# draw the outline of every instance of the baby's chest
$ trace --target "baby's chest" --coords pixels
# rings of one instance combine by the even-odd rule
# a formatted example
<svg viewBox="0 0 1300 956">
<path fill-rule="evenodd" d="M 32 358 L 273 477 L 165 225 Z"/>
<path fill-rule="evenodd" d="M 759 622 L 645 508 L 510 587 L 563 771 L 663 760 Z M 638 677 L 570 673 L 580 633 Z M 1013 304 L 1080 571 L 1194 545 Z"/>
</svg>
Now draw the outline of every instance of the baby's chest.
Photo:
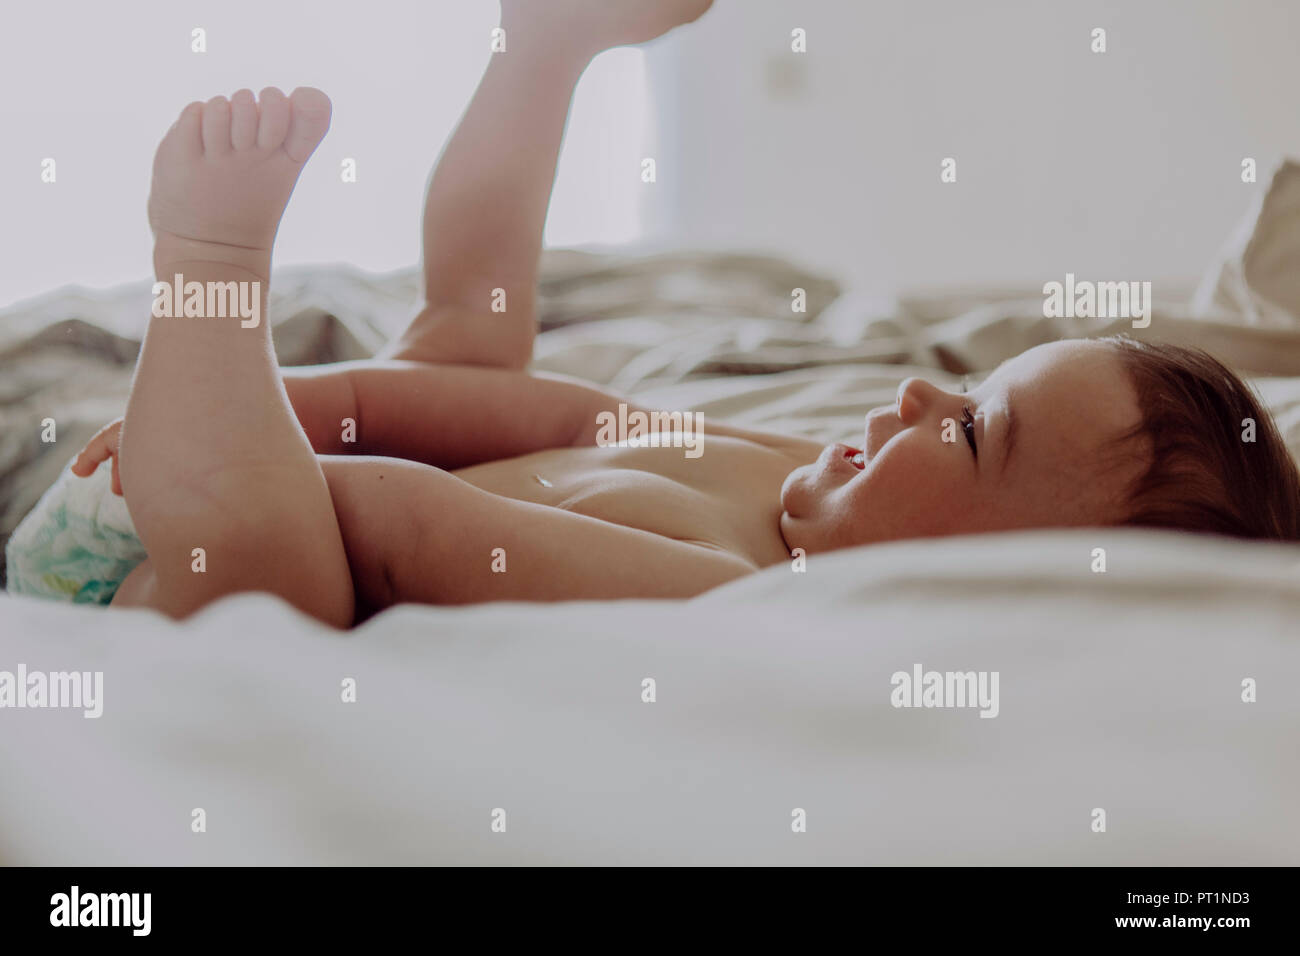
<svg viewBox="0 0 1300 956">
<path fill-rule="evenodd" d="M 678 447 L 594 447 L 550 450 L 464 471 L 460 476 L 494 493 L 550 506 L 677 539 L 714 541 L 720 544 L 747 538 L 747 524 L 766 521 L 770 503 L 777 501 L 785 470 L 770 454 L 747 454 L 745 449 L 718 446 L 692 460 Z"/>
<path fill-rule="evenodd" d="M 564 476 L 553 488 L 557 493 L 549 503 L 556 507 L 576 513 L 674 538 L 714 538 L 736 520 L 717 495 L 701 488 L 663 475 L 634 468 L 611 467 Z"/>
</svg>

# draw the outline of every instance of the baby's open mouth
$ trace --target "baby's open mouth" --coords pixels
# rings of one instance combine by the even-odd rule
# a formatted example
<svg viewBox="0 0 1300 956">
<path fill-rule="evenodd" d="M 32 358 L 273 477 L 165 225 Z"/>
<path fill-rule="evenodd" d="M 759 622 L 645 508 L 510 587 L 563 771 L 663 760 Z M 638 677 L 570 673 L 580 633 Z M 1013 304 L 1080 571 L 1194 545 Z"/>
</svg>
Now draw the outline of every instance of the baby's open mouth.
<svg viewBox="0 0 1300 956">
<path fill-rule="evenodd" d="M 845 452 L 845 457 L 856 467 L 860 470 L 865 469 L 865 453 L 860 450 L 850 448 Z"/>
</svg>

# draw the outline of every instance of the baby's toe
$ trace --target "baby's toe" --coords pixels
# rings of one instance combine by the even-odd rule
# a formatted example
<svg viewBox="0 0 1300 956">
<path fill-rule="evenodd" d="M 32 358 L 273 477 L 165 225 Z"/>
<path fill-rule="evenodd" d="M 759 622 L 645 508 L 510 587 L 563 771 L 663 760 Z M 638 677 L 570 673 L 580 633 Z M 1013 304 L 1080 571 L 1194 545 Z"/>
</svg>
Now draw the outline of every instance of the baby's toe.
<svg viewBox="0 0 1300 956">
<path fill-rule="evenodd" d="M 257 145 L 260 150 L 277 150 L 283 143 L 288 132 L 290 120 L 290 106 L 288 98 L 278 88 L 269 87 L 262 90 L 259 96 L 260 104 L 260 118 L 257 136 Z"/>
<path fill-rule="evenodd" d="M 231 144 L 235 150 L 246 150 L 256 145 L 258 134 L 259 120 L 257 104 L 252 90 L 241 89 L 231 97 Z"/>
<path fill-rule="evenodd" d="M 159 151 L 166 150 L 183 161 L 187 161 L 196 158 L 203 153 L 203 145 L 201 127 L 204 104 L 200 101 L 194 101 L 186 106 L 165 137 Z"/>
<path fill-rule="evenodd" d="M 231 137 L 231 105 L 223 95 L 212 98 L 204 105 L 201 128 L 205 155 L 221 156 L 230 152 L 232 148 Z"/>
<path fill-rule="evenodd" d="M 315 88 L 299 87 L 290 96 L 291 113 L 290 126 L 284 145 L 285 152 L 296 162 L 303 163 L 308 159 L 328 130 L 331 116 L 331 103 L 327 95 Z"/>
</svg>

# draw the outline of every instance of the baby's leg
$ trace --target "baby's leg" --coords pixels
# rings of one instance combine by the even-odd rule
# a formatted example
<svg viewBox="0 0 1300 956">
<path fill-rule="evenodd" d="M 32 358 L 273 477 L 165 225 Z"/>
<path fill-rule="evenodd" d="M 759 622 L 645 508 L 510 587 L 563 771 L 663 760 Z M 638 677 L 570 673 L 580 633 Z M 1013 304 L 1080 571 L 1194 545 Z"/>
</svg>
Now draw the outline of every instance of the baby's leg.
<svg viewBox="0 0 1300 956">
<path fill-rule="evenodd" d="M 174 616 L 184 616 L 220 596 L 239 591 L 270 591 L 328 624 L 347 628 L 352 623 L 354 602 L 349 566 L 321 467 L 289 404 L 274 356 L 266 307 L 273 239 L 300 170 L 328 128 L 330 103 L 320 91 L 300 88 L 288 100 L 277 90 L 263 90 L 260 105 L 249 91 L 190 105 L 158 146 L 148 213 L 156 237 L 154 260 L 159 281 L 246 283 L 259 305 L 259 321 L 209 315 L 207 298 L 203 317 L 152 317 L 142 349 L 121 434 L 121 478 L 127 504 L 150 559 L 154 581 L 134 581 L 127 593 Z"/>
<path fill-rule="evenodd" d="M 424 306 L 400 340 L 383 353 L 385 357 L 446 364 L 487 365 L 522 369 L 530 362 L 535 331 L 535 287 L 544 226 L 568 110 L 576 82 L 593 57 L 609 47 L 647 41 L 706 12 L 713 0 L 568 0 L 542 3 L 537 0 L 502 0 L 505 51 L 495 53 L 466 112 L 443 152 L 429 182 L 423 216 Z"/>
<path fill-rule="evenodd" d="M 423 216 L 424 306 L 402 337 L 385 352 L 385 357 L 449 364 L 470 364 L 523 368 L 531 359 L 535 327 L 535 289 L 543 229 L 573 87 L 595 51 L 544 42 L 507 22 L 507 52 L 494 54 L 468 108 L 439 159 L 428 186 Z"/>
</svg>

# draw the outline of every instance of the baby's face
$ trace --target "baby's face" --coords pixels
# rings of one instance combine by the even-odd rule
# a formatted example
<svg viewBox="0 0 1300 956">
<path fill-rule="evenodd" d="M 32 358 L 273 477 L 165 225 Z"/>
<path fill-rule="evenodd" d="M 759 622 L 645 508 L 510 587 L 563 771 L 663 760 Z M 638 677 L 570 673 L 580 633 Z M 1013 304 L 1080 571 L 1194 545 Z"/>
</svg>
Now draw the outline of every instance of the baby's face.
<svg viewBox="0 0 1300 956">
<path fill-rule="evenodd" d="M 1100 468 L 1104 444 L 1141 421 L 1136 395 L 1122 367 L 1106 345 L 1084 341 L 1066 341 L 1036 347 L 1008 361 L 969 394 L 943 390 L 915 377 L 902 383 L 896 404 L 872 410 L 867 416 L 863 446 L 829 445 L 815 463 L 793 471 L 783 484 L 781 529 L 788 546 L 814 553 L 863 544 L 909 538 L 1055 526 L 1103 525 L 1120 521 L 1122 493 L 1140 463 L 1107 470 Z"/>
</svg>

